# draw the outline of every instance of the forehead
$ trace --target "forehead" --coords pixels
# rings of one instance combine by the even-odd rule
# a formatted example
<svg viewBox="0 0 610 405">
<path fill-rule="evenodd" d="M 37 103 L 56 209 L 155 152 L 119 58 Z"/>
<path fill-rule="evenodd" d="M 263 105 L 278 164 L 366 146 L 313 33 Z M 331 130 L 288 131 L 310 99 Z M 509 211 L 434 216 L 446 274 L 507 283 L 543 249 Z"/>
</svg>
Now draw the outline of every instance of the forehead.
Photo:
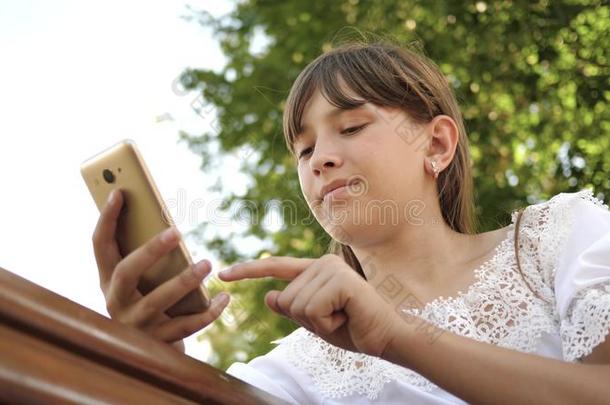
<svg viewBox="0 0 610 405">
<path fill-rule="evenodd" d="M 332 120 L 348 112 L 361 112 L 372 111 L 372 105 L 360 97 L 353 95 L 349 95 L 354 101 L 353 106 L 340 107 L 332 104 L 325 98 L 319 90 L 316 90 L 304 108 L 302 118 L 299 126 L 300 130 L 299 133 L 295 134 L 297 138 L 302 134 L 309 131 L 316 122 Z"/>
</svg>

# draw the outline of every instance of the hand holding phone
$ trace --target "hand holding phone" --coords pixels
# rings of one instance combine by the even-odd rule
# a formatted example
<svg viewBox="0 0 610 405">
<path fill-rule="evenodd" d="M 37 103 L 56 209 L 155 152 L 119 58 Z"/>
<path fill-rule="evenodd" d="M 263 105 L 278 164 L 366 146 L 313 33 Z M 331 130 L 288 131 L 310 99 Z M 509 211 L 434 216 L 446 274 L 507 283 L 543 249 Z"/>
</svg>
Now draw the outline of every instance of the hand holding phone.
<svg viewBox="0 0 610 405">
<path fill-rule="evenodd" d="M 180 237 L 174 227 L 162 232 L 124 258 L 121 257 L 114 235 L 116 231 L 118 217 L 123 205 L 123 195 L 118 189 L 113 198 L 103 209 L 93 235 L 94 250 L 100 278 L 100 286 L 104 294 L 109 315 L 120 322 L 140 329 L 160 340 L 175 344 L 184 353 L 184 347 L 179 344 L 181 340 L 200 330 L 218 318 L 228 303 L 228 295 L 223 293 L 216 296 L 204 312 L 171 318 L 163 312 L 185 295 L 199 286 L 211 269 L 210 261 L 204 260 L 184 269 L 182 273 L 175 276 L 144 296 L 137 290 L 136 286 L 142 274 L 166 254 L 177 247 Z"/>
<path fill-rule="evenodd" d="M 184 351 L 182 339 L 201 329 L 218 318 L 228 303 L 228 295 L 223 293 L 210 300 L 208 291 L 202 284 L 204 278 L 211 270 L 211 264 L 205 260 L 193 265 L 179 234 L 169 216 L 147 169 L 133 142 L 123 141 L 84 163 L 81 168 L 81 172 L 100 211 L 100 216 L 93 235 L 94 250 L 100 278 L 100 283 L 111 318 L 140 329 L 163 341 L 173 342 L 176 347 Z"/>
</svg>

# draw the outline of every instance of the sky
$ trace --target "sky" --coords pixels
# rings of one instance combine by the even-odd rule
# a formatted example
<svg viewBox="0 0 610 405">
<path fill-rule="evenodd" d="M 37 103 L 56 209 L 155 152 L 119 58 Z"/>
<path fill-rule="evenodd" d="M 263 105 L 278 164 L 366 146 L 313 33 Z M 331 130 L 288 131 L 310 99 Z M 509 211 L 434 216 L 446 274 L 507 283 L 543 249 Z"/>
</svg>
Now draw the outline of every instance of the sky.
<svg viewBox="0 0 610 405">
<path fill-rule="evenodd" d="M 122 139 L 129 138 L 135 141 L 143 155 L 162 195 L 176 217 L 179 207 L 210 205 L 219 198 L 206 190 L 217 178 L 200 170 L 200 158 L 178 141 L 179 129 L 195 135 L 212 129 L 213 112 L 201 117 L 191 108 L 198 94 L 174 92 L 172 83 L 186 67 L 194 67 L 221 70 L 226 61 L 211 30 L 179 17 L 189 13 L 186 4 L 218 16 L 230 11 L 234 4 L 226 1 L 111 1 L 99 2 L 58 0 L 54 1 L 0 0 L 0 180 L 2 197 L 0 201 L 0 266 L 62 296 L 108 317 L 93 254 L 91 238 L 99 213 L 80 175 L 79 166 L 85 160 Z M 237 193 L 247 182 L 238 171 L 237 156 L 222 166 L 224 178 Z M 197 342 L 195 334 L 185 340 L 187 354 L 205 362 L 210 347 Z M 175 218 L 178 229 L 185 233 L 195 228 L 211 210 L 197 210 L 197 216 Z M 187 238 L 186 244 L 194 260 L 209 258 L 216 272 L 220 265 L 214 255 Z M 223 231 L 230 232 L 233 225 L 225 222 Z"/>
</svg>

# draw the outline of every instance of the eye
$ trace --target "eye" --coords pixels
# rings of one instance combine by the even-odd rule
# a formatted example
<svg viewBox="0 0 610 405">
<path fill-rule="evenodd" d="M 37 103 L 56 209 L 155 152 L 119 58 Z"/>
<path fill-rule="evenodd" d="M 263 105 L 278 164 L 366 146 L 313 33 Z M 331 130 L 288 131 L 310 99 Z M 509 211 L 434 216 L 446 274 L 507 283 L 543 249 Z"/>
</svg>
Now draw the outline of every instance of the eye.
<svg viewBox="0 0 610 405">
<path fill-rule="evenodd" d="M 350 135 L 358 132 L 366 126 L 366 124 L 363 125 L 355 127 L 351 127 L 341 131 L 341 134 Z"/>
<path fill-rule="evenodd" d="M 346 135 L 352 135 L 358 132 L 365 127 L 368 124 L 364 124 L 364 125 L 353 127 L 348 128 L 342 131 L 341 130 L 341 134 Z M 299 155 L 299 159 L 305 156 L 310 153 L 314 149 L 310 147 L 308 147 L 303 150 Z"/>
<path fill-rule="evenodd" d="M 305 149 L 299 154 L 299 159 L 307 154 L 309 154 L 311 152 L 312 148 L 310 147 Z"/>
</svg>

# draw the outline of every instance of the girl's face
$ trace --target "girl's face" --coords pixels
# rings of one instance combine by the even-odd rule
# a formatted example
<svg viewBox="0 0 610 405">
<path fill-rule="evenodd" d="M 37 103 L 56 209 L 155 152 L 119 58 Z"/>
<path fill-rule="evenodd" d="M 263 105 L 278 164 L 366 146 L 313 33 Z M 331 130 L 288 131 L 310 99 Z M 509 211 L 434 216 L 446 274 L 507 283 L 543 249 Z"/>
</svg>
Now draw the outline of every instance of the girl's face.
<svg viewBox="0 0 610 405">
<path fill-rule="evenodd" d="M 424 152 L 428 142 L 427 125 L 415 124 L 404 111 L 396 108 L 382 107 L 369 103 L 352 110 L 339 109 L 331 104 L 316 90 L 305 107 L 302 124 L 303 131 L 293 144 L 298 160 L 298 174 L 302 192 L 316 219 L 332 237 L 345 244 L 362 246 L 370 241 L 396 231 L 395 225 L 403 224 L 422 197 L 429 186 L 424 168 Z M 354 181 L 352 185 L 323 196 L 323 188 L 335 182 L 335 186 Z M 360 98 L 351 93 L 352 98 Z"/>
</svg>

